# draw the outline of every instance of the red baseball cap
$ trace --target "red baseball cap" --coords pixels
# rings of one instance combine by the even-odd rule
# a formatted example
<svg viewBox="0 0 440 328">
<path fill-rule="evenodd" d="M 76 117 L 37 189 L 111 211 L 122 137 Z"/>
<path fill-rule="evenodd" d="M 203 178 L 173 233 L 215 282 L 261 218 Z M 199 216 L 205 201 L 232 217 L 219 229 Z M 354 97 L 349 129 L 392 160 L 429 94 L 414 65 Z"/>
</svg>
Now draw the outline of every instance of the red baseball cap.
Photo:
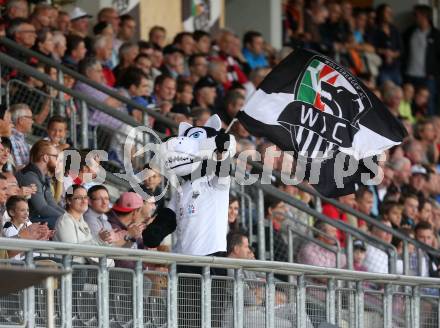
<svg viewBox="0 0 440 328">
<path fill-rule="evenodd" d="M 141 196 L 134 192 L 125 192 L 120 195 L 120 196 L 116 203 L 113 205 L 112 209 L 117 211 L 120 212 L 128 213 L 140 208 L 143 206 L 143 200 Z"/>
</svg>

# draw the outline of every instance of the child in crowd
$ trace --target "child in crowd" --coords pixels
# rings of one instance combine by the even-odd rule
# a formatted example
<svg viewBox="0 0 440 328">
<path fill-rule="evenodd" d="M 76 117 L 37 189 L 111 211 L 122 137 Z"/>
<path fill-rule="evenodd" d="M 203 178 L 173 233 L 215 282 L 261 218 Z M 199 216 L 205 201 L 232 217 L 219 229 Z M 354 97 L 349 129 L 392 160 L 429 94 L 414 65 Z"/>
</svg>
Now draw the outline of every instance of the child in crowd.
<svg viewBox="0 0 440 328">
<path fill-rule="evenodd" d="M 387 201 L 389 202 L 385 202 L 382 206 L 381 213 L 384 219 L 390 222 L 392 226 L 395 230 L 399 228 L 401 224 L 403 208 L 401 204 L 397 202 L 393 201 Z"/>
<path fill-rule="evenodd" d="M 353 266 L 354 270 L 359 271 L 367 271 L 366 267 L 363 264 L 365 259 L 366 253 L 366 247 L 365 243 L 361 240 L 354 240 L 353 243 Z"/>
<path fill-rule="evenodd" d="M 47 139 L 58 149 L 59 153 L 71 146 L 66 142 L 67 130 L 67 122 L 65 118 L 61 116 L 55 115 L 50 118 L 47 127 L 47 132 L 48 136 Z"/>
</svg>

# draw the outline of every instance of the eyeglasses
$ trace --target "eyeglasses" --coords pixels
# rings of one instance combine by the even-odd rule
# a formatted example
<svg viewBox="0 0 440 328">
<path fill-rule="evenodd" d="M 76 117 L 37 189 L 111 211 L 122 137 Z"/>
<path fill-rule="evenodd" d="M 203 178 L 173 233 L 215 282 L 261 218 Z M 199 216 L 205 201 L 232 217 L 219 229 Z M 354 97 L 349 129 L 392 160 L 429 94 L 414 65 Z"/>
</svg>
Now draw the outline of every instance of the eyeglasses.
<svg viewBox="0 0 440 328">
<path fill-rule="evenodd" d="M 76 197 L 72 197 L 72 200 L 76 201 L 78 200 L 82 201 L 84 200 L 88 200 L 89 197 L 87 196 L 80 196 Z"/>
<path fill-rule="evenodd" d="M 57 159 L 58 155 L 59 154 L 45 154 L 51 157 L 56 157 Z"/>
<path fill-rule="evenodd" d="M 24 115 L 26 116 L 21 116 L 22 118 L 26 118 L 32 120 L 33 120 L 33 116 L 27 115 L 28 116 Z"/>
</svg>

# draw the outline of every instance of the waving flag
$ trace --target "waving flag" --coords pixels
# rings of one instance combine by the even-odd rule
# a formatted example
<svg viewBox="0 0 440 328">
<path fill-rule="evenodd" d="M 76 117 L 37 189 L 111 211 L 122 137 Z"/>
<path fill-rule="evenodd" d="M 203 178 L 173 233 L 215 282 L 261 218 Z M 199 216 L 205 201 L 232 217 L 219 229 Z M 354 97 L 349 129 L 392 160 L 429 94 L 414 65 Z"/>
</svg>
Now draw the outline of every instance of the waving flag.
<svg viewBox="0 0 440 328">
<path fill-rule="evenodd" d="M 324 195 L 332 197 L 352 193 L 356 183 L 361 183 L 361 173 L 376 173 L 368 162 L 392 146 L 400 144 L 407 133 L 403 126 L 388 110 L 374 94 L 349 72 L 328 58 L 310 51 L 297 49 L 272 70 L 239 113 L 237 117 L 249 132 L 257 136 L 264 136 L 285 151 L 292 151 L 299 162 L 304 164 L 306 179 L 316 181 L 314 187 Z M 336 159 L 344 158 L 346 167 L 349 159 L 356 161 L 357 170 L 347 177 L 338 166 Z M 311 176 L 311 167 L 319 161 L 321 167 L 318 177 Z M 342 186 L 337 181 L 343 180 Z M 337 156 L 342 153 L 348 156 Z"/>
</svg>

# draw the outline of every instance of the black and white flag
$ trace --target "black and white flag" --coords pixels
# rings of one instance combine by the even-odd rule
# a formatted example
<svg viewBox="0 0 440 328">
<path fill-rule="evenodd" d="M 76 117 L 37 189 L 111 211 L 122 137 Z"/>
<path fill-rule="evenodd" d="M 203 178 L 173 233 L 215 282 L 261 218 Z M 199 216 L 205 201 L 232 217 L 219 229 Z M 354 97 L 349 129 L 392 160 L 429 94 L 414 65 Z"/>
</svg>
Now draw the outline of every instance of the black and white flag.
<svg viewBox="0 0 440 328">
<path fill-rule="evenodd" d="M 305 177 L 323 196 L 335 197 L 354 192 L 355 184 L 361 183 L 361 173 L 370 173 L 372 179 L 377 172 L 376 160 L 378 155 L 393 146 L 400 144 L 406 135 L 406 131 L 402 124 L 397 120 L 374 94 L 349 72 L 327 57 L 302 49 L 297 49 L 271 71 L 237 116 L 239 120 L 249 132 L 257 136 L 264 136 L 285 151 L 293 151 L 298 163 L 304 165 Z M 321 166 L 318 173 L 315 168 L 318 162 Z"/>
</svg>

